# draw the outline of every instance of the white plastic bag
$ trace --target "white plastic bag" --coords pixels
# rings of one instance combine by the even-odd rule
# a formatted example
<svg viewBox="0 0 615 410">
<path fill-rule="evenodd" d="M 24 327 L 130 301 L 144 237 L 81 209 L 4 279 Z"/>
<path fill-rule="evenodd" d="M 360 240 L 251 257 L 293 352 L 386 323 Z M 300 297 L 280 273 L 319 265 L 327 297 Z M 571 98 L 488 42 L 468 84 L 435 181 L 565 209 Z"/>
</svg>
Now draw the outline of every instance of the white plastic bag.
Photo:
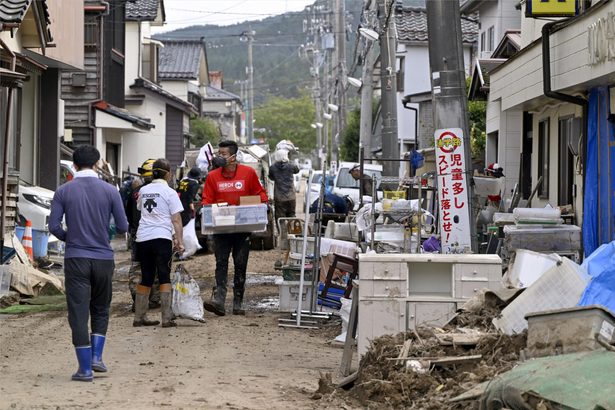
<svg viewBox="0 0 615 410">
<path fill-rule="evenodd" d="M 185 251 L 180 257 L 180 259 L 185 259 L 193 255 L 202 248 L 199 244 L 195 229 L 195 220 L 193 217 L 188 224 L 183 227 L 183 240 Z"/>
<path fill-rule="evenodd" d="M 172 283 L 173 288 L 172 303 L 172 309 L 175 316 L 190 319 L 204 323 L 203 313 L 204 315 L 203 302 L 200 293 L 200 289 L 198 284 L 185 269 L 182 264 L 178 264 L 173 272 Z"/>
</svg>

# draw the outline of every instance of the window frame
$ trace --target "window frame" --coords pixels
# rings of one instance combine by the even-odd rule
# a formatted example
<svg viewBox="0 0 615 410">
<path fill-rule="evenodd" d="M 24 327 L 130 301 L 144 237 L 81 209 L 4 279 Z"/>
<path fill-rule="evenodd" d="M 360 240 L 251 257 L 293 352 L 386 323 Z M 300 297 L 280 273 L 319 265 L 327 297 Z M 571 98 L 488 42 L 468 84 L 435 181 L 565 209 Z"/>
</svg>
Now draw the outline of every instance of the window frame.
<svg viewBox="0 0 615 410">
<path fill-rule="evenodd" d="M 540 189 L 538 191 L 538 198 L 543 199 L 549 199 L 549 178 L 550 156 L 550 118 L 546 118 L 538 121 L 538 146 L 537 181 L 542 175 L 543 179 Z"/>
</svg>

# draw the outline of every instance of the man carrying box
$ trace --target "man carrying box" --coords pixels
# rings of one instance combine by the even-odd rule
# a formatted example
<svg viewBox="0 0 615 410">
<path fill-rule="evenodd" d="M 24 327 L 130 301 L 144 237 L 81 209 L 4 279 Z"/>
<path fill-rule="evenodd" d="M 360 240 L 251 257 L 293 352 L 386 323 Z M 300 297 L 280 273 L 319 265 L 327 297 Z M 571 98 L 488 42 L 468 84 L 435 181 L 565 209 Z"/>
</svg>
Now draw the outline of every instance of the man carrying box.
<svg viewBox="0 0 615 410">
<path fill-rule="evenodd" d="M 202 200 L 202 205 L 210 205 L 220 203 L 226 203 L 230 206 L 240 205 L 240 197 L 258 195 L 262 203 L 268 203 L 268 198 L 265 190 L 262 186 L 254 169 L 237 163 L 236 155 L 238 151 L 238 144 L 233 141 L 222 141 L 219 145 L 218 155 L 212 161 L 217 168 L 209 173 L 204 186 Z M 250 247 L 250 232 L 239 232 L 237 233 L 214 234 L 214 240 L 216 264 L 215 275 L 216 285 L 213 290 L 212 301 L 203 303 L 205 309 L 219 316 L 225 316 L 225 304 L 228 276 L 228 259 L 232 252 L 234 264 L 234 282 L 233 315 L 240 315 L 246 314 L 242 307 L 245 284 L 246 273 Z"/>
</svg>

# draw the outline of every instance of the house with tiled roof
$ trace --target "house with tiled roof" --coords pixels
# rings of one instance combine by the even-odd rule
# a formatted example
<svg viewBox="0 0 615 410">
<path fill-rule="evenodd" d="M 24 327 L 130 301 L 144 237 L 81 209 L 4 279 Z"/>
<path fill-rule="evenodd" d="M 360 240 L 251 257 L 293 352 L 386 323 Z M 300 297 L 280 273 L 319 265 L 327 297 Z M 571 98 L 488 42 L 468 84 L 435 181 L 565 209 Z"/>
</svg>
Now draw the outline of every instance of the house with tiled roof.
<svg viewBox="0 0 615 410">
<path fill-rule="evenodd" d="M 184 148 L 189 140 L 189 117 L 198 115 L 197 108 L 181 96 L 163 86 L 159 67 L 164 48 L 163 43 L 153 38 L 151 28 L 165 24 L 165 6 L 163 0 L 137 0 L 126 6 L 126 75 L 124 85 L 126 108 L 129 112 L 148 119 L 154 127 L 145 133 L 133 132 L 126 133 L 123 143 L 123 170 L 134 172 L 148 158 L 167 158 L 173 167 L 179 166 L 184 158 Z"/>
<path fill-rule="evenodd" d="M 220 88 L 212 86 L 207 86 L 203 97 L 202 110 L 202 116 L 211 120 L 217 124 L 221 134 L 221 139 L 228 139 L 240 142 L 248 142 L 246 141 L 241 141 L 241 125 L 242 103 L 241 98 L 237 95 Z M 221 86 L 223 81 L 219 81 L 216 85 Z"/>
<path fill-rule="evenodd" d="M 60 77 L 62 72 L 83 69 L 83 0 L 0 0 L 0 38 L 7 47 L 0 47 L 0 75 L 2 86 L 0 90 L 0 124 L 6 124 L 8 84 L 13 76 L 4 69 L 17 74 L 11 114 L 9 169 L 26 183 L 55 189 L 59 181 L 60 153 L 60 137 L 64 135 L 63 108 L 59 101 Z M 13 67 L 13 53 L 15 58 Z"/>
<path fill-rule="evenodd" d="M 201 39 L 167 39 L 161 40 L 164 46 L 161 52 L 159 63 L 159 72 L 161 85 L 167 90 L 177 96 L 195 105 L 201 113 L 201 99 L 205 92 L 205 87 L 209 84 L 208 65 L 205 41 L 202 37 Z"/>
<path fill-rule="evenodd" d="M 125 15 L 126 9 L 135 0 L 82 0 L 81 5 L 84 16 L 84 22 L 81 29 L 83 34 L 83 70 L 62 73 L 61 97 L 65 105 L 65 132 L 62 142 L 69 149 L 85 144 L 92 144 L 100 151 L 102 159 L 107 162 L 111 178 L 118 182 L 123 169 L 123 157 L 126 135 L 133 132 L 146 133 L 155 126 L 148 118 L 129 112 L 125 104 L 125 74 L 130 65 L 127 58 L 130 54 L 125 45 L 126 25 Z"/>
<path fill-rule="evenodd" d="M 413 148 L 428 148 L 433 146 L 433 137 L 434 131 L 428 42 L 427 15 L 424 2 L 417 0 L 412 2 L 412 7 L 406 7 L 398 3 L 395 9 L 395 19 L 397 39 L 397 50 L 396 54 L 398 63 L 397 84 L 397 97 L 398 105 L 397 114 L 398 136 L 403 153 Z M 466 75 L 470 75 L 471 62 L 475 53 L 475 49 L 479 30 L 478 23 L 475 16 L 465 16 L 460 17 L 463 39 L 463 52 Z M 372 141 L 372 149 L 378 150 L 381 145 L 379 138 Z M 409 110 L 404 106 L 404 99 Z"/>
</svg>

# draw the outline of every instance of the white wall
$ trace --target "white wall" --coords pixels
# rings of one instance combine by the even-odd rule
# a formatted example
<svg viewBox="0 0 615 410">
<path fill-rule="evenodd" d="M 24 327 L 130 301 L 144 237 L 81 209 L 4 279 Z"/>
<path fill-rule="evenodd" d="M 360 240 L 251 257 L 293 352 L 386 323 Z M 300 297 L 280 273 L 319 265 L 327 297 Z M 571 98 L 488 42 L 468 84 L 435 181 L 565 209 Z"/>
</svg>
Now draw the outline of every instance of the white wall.
<svg viewBox="0 0 615 410">
<path fill-rule="evenodd" d="M 31 73 L 29 81 L 24 82 L 21 94 L 21 133 L 20 162 L 20 178 L 25 181 L 34 185 L 38 185 L 38 147 L 37 143 L 39 126 L 39 112 L 38 108 L 40 99 L 40 92 L 39 87 L 40 75 Z M 4 120 L 4 113 L 2 113 L 2 119 L 0 119 L 0 125 Z M 18 112 L 14 108 L 12 116 Z"/>
<path fill-rule="evenodd" d="M 185 101 L 188 101 L 188 81 L 161 81 L 160 84 L 164 89 L 179 98 Z"/>
<path fill-rule="evenodd" d="M 126 23 L 125 46 L 125 94 L 128 95 L 133 91 L 129 88 L 141 74 L 141 49 L 142 39 L 140 33 L 140 23 L 131 21 Z"/>
<path fill-rule="evenodd" d="M 514 0 L 501 0 L 496 2 L 487 1 L 482 3 L 479 12 L 480 23 L 478 49 L 480 54 L 481 46 L 481 34 L 485 31 L 485 40 L 488 41 L 488 28 L 494 26 L 494 40 L 493 49 L 488 51 L 493 51 L 503 37 L 506 31 L 508 30 L 521 28 L 521 11 L 514 9 L 518 1 Z"/>
<path fill-rule="evenodd" d="M 523 120 L 523 112 L 519 109 L 515 110 L 508 110 L 500 114 L 500 128 L 498 136 L 498 146 L 497 161 L 504 169 L 504 173 L 506 177 L 506 181 L 504 193 L 506 198 L 510 198 L 511 192 L 518 180 L 520 165 L 520 160 Z"/>
<path fill-rule="evenodd" d="M 165 156 L 166 105 L 165 102 L 155 98 L 146 98 L 142 105 L 131 107 L 131 112 L 149 118 L 156 127 L 145 133 L 132 132 L 124 134 L 122 140 L 122 170 L 126 170 L 129 165 L 131 172 L 136 172 L 137 168 L 147 159 L 152 158 L 161 158 Z"/>
</svg>

